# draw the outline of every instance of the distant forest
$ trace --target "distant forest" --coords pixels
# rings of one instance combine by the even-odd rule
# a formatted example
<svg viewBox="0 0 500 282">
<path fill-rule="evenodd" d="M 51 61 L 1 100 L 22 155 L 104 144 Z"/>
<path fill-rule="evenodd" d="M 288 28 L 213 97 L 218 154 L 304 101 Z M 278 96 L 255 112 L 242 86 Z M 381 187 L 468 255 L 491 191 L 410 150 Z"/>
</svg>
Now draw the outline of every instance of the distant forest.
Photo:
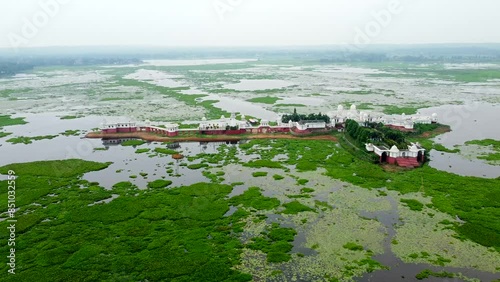
<svg viewBox="0 0 500 282">
<path fill-rule="evenodd" d="M 195 59 L 252 58 L 260 60 L 272 60 L 289 59 L 312 63 L 326 64 L 335 63 L 370 63 L 393 62 L 422 63 L 487 63 L 500 62 L 500 44 L 431 44 L 429 45 L 394 45 L 346 46 L 342 45 L 299 47 L 187 47 L 115 47 L 111 46 L 97 47 L 51 47 L 29 48 L 14 50 L 7 48 L 0 48 L 0 76 L 7 76 L 22 72 L 28 71 L 38 66 L 62 65 L 66 66 L 81 65 L 103 65 L 139 63 L 148 59 Z"/>
<path fill-rule="evenodd" d="M 141 63 L 142 61 L 138 59 L 132 58 L 105 57 L 99 56 L 87 56 L 77 57 L 73 56 L 69 57 L 42 56 L 38 57 L 0 57 L 0 77 L 5 76 L 11 76 L 20 73 L 32 70 L 33 68 L 43 66 L 50 66 L 59 65 L 64 66 L 99 65 L 112 65 Z"/>
</svg>

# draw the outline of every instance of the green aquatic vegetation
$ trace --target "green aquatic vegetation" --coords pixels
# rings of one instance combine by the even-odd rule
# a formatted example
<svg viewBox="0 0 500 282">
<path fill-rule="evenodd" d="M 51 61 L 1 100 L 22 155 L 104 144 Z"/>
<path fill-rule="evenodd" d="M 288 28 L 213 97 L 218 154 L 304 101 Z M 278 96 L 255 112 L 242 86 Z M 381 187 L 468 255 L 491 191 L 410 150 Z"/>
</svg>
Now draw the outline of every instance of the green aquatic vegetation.
<svg viewBox="0 0 500 282">
<path fill-rule="evenodd" d="M 301 193 L 311 193 L 315 191 L 313 188 L 303 188 L 299 191 L 301 191 Z"/>
<path fill-rule="evenodd" d="M 300 160 L 297 162 L 296 169 L 299 171 L 315 171 L 317 168 L 318 167 L 316 163 L 308 160 Z"/>
<path fill-rule="evenodd" d="M 5 132 L 0 132 L 0 138 L 2 138 L 10 135 L 13 133 Z"/>
<path fill-rule="evenodd" d="M 280 205 L 280 201 L 275 198 L 271 198 L 263 196 L 260 188 L 256 187 L 249 187 L 242 195 L 235 196 L 230 199 L 230 203 L 233 205 L 241 205 L 248 208 L 254 208 L 258 210 L 270 210 L 275 208 Z"/>
<path fill-rule="evenodd" d="M 155 152 L 167 155 L 171 155 L 176 154 L 179 152 L 172 149 L 164 148 L 160 148 L 158 147 L 154 149 Z"/>
<path fill-rule="evenodd" d="M 137 175 L 130 175 L 129 178 L 134 179 L 138 178 L 137 177 Z"/>
<path fill-rule="evenodd" d="M 400 201 L 410 208 L 410 210 L 417 211 L 422 211 L 424 205 L 417 200 L 413 199 L 401 199 Z"/>
<path fill-rule="evenodd" d="M 364 250 L 363 246 L 360 245 L 353 242 L 349 242 L 345 244 L 344 243 L 343 248 L 353 251 L 360 251 Z"/>
<path fill-rule="evenodd" d="M 287 214 L 297 214 L 301 212 L 311 211 L 315 211 L 315 210 L 305 205 L 304 205 L 297 201 L 293 201 L 288 203 L 286 203 L 282 205 L 286 208 L 285 209 L 282 213 Z"/>
<path fill-rule="evenodd" d="M 356 262 L 358 266 L 367 266 L 366 271 L 370 273 L 376 270 L 381 269 L 388 269 L 388 267 L 386 267 L 381 264 L 377 261 L 371 258 L 366 258 L 358 261 L 354 261 L 355 264 Z"/>
<path fill-rule="evenodd" d="M 495 148 L 496 149 L 500 150 L 500 142 L 499 140 L 489 139 L 484 139 L 482 140 L 473 140 L 465 142 L 466 145 L 472 145 L 487 146 L 491 146 Z"/>
<path fill-rule="evenodd" d="M 281 98 L 277 97 L 266 96 L 264 97 L 259 97 L 248 99 L 247 101 L 255 103 L 273 104 L 274 104 L 279 100 L 281 100 Z"/>
<path fill-rule="evenodd" d="M 135 191 L 139 188 L 137 186 L 128 181 L 125 181 L 114 184 L 112 187 L 112 191 L 115 193 L 119 193 L 122 194 L 126 193 L 130 191 Z"/>
<path fill-rule="evenodd" d="M 300 194 L 296 195 L 286 195 L 287 197 L 291 199 L 304 198 L 311 198 L 311 195 L 307 194 Z"/>
<path fill-rule="evenodd" d="M 110 162 L 104 163 L 93 162 L 76 159 L 67 159 L 69 160 L 47 161 L 39 161 L 27 163 L 16 163 L 0 167 L 0 174 L 7 174 L 9 170 L 15 171 L 18 174 L 22 173 L 23 175 L 40 176 L 59 178 L 57 177 L 66 178 L 78 176 L 86 172 L 103 170 L 113 163 Z"/>
<path fill-rule="evenodd" d="M 482 140 L 474 140 L 465 142 L 466 145 L 476 145 L 490 148 L 494 151 L 490 153 L 482 153 L 476 158 L 488 161 L 491 164 L 495 165 L 499 164 L 500 158 L 500 141 L 492 139 L 486 139 Z"/>
<path fill-rule="evenodd" d="M 16 258 L 23 262 L 23 268 L 17 268 L 15 278 L 6 277 L 7 281 L 40 281 L 127 280 L 230 281 L 250 281 L 252 276 L 233 269 L 240 261 L 240 254 L 243 246 L 239 239 L 231 234 L 232 227 L 249 214 L 236 211 L 232 216 L 223 217 L 230 208 L 225 198 L 232 190 L 232 186 L 201 183 L 190 186 L 161 190 L 140 190 L 129 182 L 118 182 L 110 191 L 78 178 L 84 173 L 101 169 L 109 164 L 81 161 L 71 174 L 47 173 L 42 166 L 41 175 L 31 174 L 41 163 L 18 164 L 14 165 L 19 176 L 16 180 L 18 187 L 18 207 L 16 231 Z M 108 203 L 94 204 L 96 202 L 111 198 L 113 192 L 121 195 Z M 54 165 L 64 167 L 69 161 L 53 161 Z M 0 265 L 0 271 L 7 271 L 8 265 Z M 5 230 L 8 222 L 0 222 L 0 227 Z M 1 252 L 9 252 L 6 245 L 0 247 Z M 1 232 L 0 239 L 6 240 L 6 233 Z M 31 205 L 38 202 L 41 206 Z M 1 199 L 8 199 L 4 194 Z"/>
<path fill-rule="evenodd" d="M 300 107 L 307 107 L 306 105 L 302 104 L 289 104 L 284 103 L 280 104 L 276 104 L 273 106 L 277 108 L 280 107 L 295 107 L 293 108 Z"/>
<path fill-rule="evenodd" d="M 69 115 L 64 115 L 66 116 L 61 116 L 60 119 L 63 120 L 67 120 L 76 119 L 80 117 L 81 116 Z"/>
<path fill-rule="evenodd" d="M 125 146 L 139 146 L 145 144 L 146 142 L 142 140 L 137 139 L 135 140 L 127 140 L 120 143 L 120 145 Z"/>
<path fill-rule="evenodd" d="M 333 209 L 331 205 L 326 202 L 321 201 L 317 200 L 315 200 L 315 206 L 320 208 L 324 211 L 328 210 L 332 210 Z"/>
<path fill-rule="evenodd" d="M 195 170 L 203 168 L 210 166 L 209 165 L 205 163 L 199 163 L 195 164 L 191 164 L 186 167 L 193 170 Z"/>
<path fill-rule="evenodd" d="M 428 269 L 426 269 L 420 272 L 421 273 L 416 274 L 415 279 L 416 277 L 419 281 L 420 280 L 426 279 L 432 276 L 434 277 L 445 278 L 454 278 L 455 276 L 455 274 L 444 271 L 438 272 L 434 272 Z"/>
<path fill-rule="evenodd" d="M 13 144 L 30 144 L 34 141 L 45 140 L 55 139 L 53 138 L 59 137 L 56 135 L 45 135 L 45 136 L 25 137 L 24 136 L 11 138 L 7 140 L 6 141 Z"/>
<path fill-rule="evenodd" d="M 258 172 L 253 172 L 252 175 L 254 177 L 264 177 L 268 175 L 268 172 L 256 171 Z"/>
<path fill-rule="evenodd" d="M 158 179 L 148 183 L 147 186 L 149 188 L 153 188 L 151 189 L 158 188 L 164 188 L 172 184 L 172 181 L 168 180 Z"/>
<path fill-rule="evenodd" d="M 385 105 L 385 109 L 384 107 L 383 113 L 388 114 L 402 114 L 404 113 L 408 115 L 415 114 L 416 114 L 419 109 L 425 107 L 425 105 L 424 105 L 417 107 L 408 106 L 406 107 L 402 107 L 391 105 Z"/>
<path fill-rule="evenodd" d="M 459 153 L 460 151 L 461 150 L 457 148 L 453 149 L 449 149 L 444 146 L 440 144 L 434 143 L 432 148 L 437 151 L 449 153 Z"/>
<path fill-rule="evenodd" d="M 142 177 L 146 177 L 148 174 L 149 173 L 141 172 L 138 174 L 142 176 Z"/>
<path fill-rule="evenodd" d="M 137 149 L 135 152 L 135 153 L 140 154 L 150 152 L 150 149 L 148 148 L 144 148 L 140 149 Z"/>
<path fill-rule="evenodd" d="M 224 178 L 222 177 L 225 173 L 221 171 L 219 171 L 215 173 L 213 173 L 207 170 L 206 170 L 202 172 L 202 175 L 208 178 L 213 183 L 220 183 L 224 181 Z"/>
<path fill-rule="evenodd" d="M 243 165 L 243 166 L 255 168 L 260 168 L 264 167 L 269 168 L 277 168 L 279 169 L 284 168 L 282 164 L 281 163 L 269 160 L 254 160 L 256 161 L 251 161 L 244 164 Z"/>
<path fill-rule="evenodd" d="M 298 179 L 297 182 L 298 185 L 304 185 L 308 183 L 310 181 L 307 179 Z"/>
<path fill-rule="evenodd" d="M 67 130 L 61 133 L 60 134 L 60 135 L 67 136 L 78 136 L 80 134 L 80 130 Z"/>
<path fill-rule="evenodd" d="M 286 262 L 290 260 L 292 256 L 288 253 L 292 250 L 293 246 L 290 242 L 294 242 L 294 238 L 297 233 L 294 229 L 290 228 L 283 228 L 279 227 L 279 224 L 273 223 L 270 228 L 266 229 L 263 233 L 263 237 L 257 237 L 251 238 L 252 242 L 246 245 L 246 247 L 255 250 L 259 250 L 267 254 L 267 261 L 273 263 Z"/>
<path fill-rule="evenodd" d="M 7 115 L 0 115 L 0 128 L 6 126 L 18 125 L 22 125 L 27 123 L 24 119 L 23 117 L 15 118 L 11 118 L 11 116 Z"/>
<path fill-rule="evenodd" d="M 273 179 L 277 180 L 281 180 L 285 178 L 286 177 L 276 174 L 274 174 L 273 177 Z"/>
</svg>

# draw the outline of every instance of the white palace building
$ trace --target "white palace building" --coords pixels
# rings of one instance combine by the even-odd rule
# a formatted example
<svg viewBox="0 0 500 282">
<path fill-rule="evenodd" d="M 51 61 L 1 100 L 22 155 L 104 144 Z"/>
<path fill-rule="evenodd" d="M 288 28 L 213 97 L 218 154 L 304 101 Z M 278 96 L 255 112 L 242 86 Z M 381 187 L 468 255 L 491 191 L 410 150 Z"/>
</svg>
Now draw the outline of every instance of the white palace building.
<svg viewBox="0 0 500 282">
<path fill-rule="evenodd" d="M 433 114 L 432 116 L 424 116 L 419 114 L 411 115 L 405 115 L 404 113 L 400 115 L 388 115 L 378 112 L 360 111 L 356 109 L 356 105 L 352 104 L 348 110 L 344 109 L 343 105 L 339 105 L 336 111 L 332 111 L 328 113 L 332 124 L 342 124 L 348 119 L 354 120 L 361 124 L 369 122 L 380 123 L 403 130 L 412 130 L 416 123 L 424 124 L 437 123 L 437 114 Z"/>
</svg>

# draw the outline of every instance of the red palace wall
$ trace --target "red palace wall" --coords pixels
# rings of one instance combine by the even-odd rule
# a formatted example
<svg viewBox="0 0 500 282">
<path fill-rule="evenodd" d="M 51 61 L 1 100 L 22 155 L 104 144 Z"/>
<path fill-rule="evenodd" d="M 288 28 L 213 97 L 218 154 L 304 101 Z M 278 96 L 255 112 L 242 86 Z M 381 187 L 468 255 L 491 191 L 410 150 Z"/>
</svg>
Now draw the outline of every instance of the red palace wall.
<svg viewBox="0 0 500 282">
<path fill-rule="evenodd" d="M 167 132 L 167 136 L 171 137 L 178 136 L 178 132 L 177 131 L 175 132 Z"/>
<path fill-rule="evenodd" d="M 116 133 L 116 131 L 117 133 L 116 128 L 112 128 L 114 129 L 102 129 L 102 132 L 105 133 Z"/>
<path fill-rule="evenodd" d="M 286 127 L 281 127 L 277 128 L 270 128 L 270 130 L 271 132 L 286 133 L 290 131 L 290 128 Z"/>
<path fill-rule="evenodd" d="M 120 133 L 136 132 L 138 130 L 135 127 L 133 128 L 117 128 L 117 132 Z"/>
<path fill-rule="evenodd" d="M 390 164 L 395 164 L 396 163 L 396 159 L 398 158 L 389 157 L 388 155 L 387 160 L 387 162 Z"/>
<path fill-rule="evenodd" d="M 201 134 L 210 135 L 237 135 L 246 133 L 246 131 L 245 129 L 241 129 L 239 130 L 201 130 L 200 132 Z"/>
<path fill-rule="evenodd" d="M 232 135 L 237 135 L 246 133 L 246 130 L 241 129 L 239 130 L 227 130 L 226 129 L 225 134 Z"/>
</svg>

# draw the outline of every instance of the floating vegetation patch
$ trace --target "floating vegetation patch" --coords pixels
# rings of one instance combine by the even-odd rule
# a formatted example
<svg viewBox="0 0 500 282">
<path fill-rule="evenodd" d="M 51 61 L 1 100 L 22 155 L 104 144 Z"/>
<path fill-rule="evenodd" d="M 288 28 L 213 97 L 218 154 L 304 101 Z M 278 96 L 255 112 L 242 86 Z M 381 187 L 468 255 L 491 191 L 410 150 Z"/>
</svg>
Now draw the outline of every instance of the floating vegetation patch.
<svg viewBox="0 0 500 282">
<path fill-rule="evenodd" d="M 416 278 L 419 280 L 427 279 L 428 278 L 432 276 L 432 277 L 445 278 L 454 278 L 455 276 L 455 274 L 444 271 L 438 272 L 434 272 L 428 269 L 426 269 L 420 272 L 421 273 L 416 274 L 415 278 Z"/>
<path fill-rule="evenodd" d="M 259 250 L 267 254 L 267 262 L 273 263 L 286 262 L 290 260 L 292 256 L 288 253 L 292 250 L 293 246 L 290 242 L 294 242 L 294 238 L 297 233 L 294 229 L 290 228 L 281 228 L 278 223 L 273 223 L 270 228 L 264 231 L 262 237 L 257 237 L 251 238 L 252 242 L 246 245 L 246 247 L 255 250 Z"/>
<path fill-rule="evenodd" d="M 283 205 L 285 208 L 285 210 L 281 213 L 288 214 L 297 214 L 301 212 L 311 211 L 315 211 L 315 210 L 297 201 L 291 201 L 293 202 L 283 204 Z"/>
<path fill-rule="evenodd" d="M 158 147 L 154 149 L 155 152 L 166 155 L 173 155 L 179 153 L 175 150 L 166 148 L 160 148 Z"/>
<path fill-rule="evenodd" d="M 428 263 L 441 266 L 460 267 L 469 267 L 474 266 L 474 268 L 485 271 L 495 272 L 500 254 L 491 247 L 482 246 L 469 240 L 465 240 L 457 233 L 460 227 L 468 224 L 461 222 L 463 218 L 446 214 L 435 210 L 427 206 L 430 202 L 430 198 L 425 198 L 418 195 L 418 200 L 414 199 L 417 207 L 421 207 L 425 211 L 432 211 L 432 213 L 419 211 L 418 209 L 404 208 L 398 209 L 400 219 L 404 224 L 395 226 L 396 234 L 394 238 L 398 243 L 392 245 L 392 251 L 405 262 L 416 263 Z M 418 194 L 412 194 L 412 198 L 416 198 Z M 407 205 L 402 198 L 401 201 L 403 205 Z M 435 203 L 434 198 L 431 203 Z"/>
<path fill-rule="evenodd" d="M 416 114 L 417 112 L 420 108 L 424 108 L 426 106 L 416 107 L 409 106 L 405 107 L 401 107 L 392 105 L 385 105 L 385 107 L 383 111 L 383 113 L 391 115 L 394 114 L 399 115 L 404 113 L 405 114 L 409 115 Z"/>
<path fill-rule="evenodd" d="M 193 170 L 195 170 L 203 168 L 210 166 L 209 165 L 205 163 L 200 163 L 196 164 L 191 164 L 186 167 Z"/>
<path fill-rule="evenodd" d="M 401 199 L 400 201 L 405 204 L 411 209 L 409 210 L 418 211 L 422 211 L 424 205 L 417 200 L 413 199 Z"/>
<path fill-rule="evenodd" d="M 343 244 L 343 248 L 353 251 L 360 251 L 364 250 L 363 246 L 360 245 L 353 242 L 349 242 L 344 245 Z"/>
<path fill-rule="evenodd" d="M 142 149 L 137 149 L 135 152 L 135 153 L 140 154 L 150 152 L 151 149 L 147 148 L 140 148 Z"/>
<path fill-rule="evenodd" d="M 148 183 L 147 186 L 149 188 L 153 188 L 151 189 L 158 188 L 164 188 L 172 184 L 172 181 L 168 180 L 159 179 Z"/>
<path fill-rule="evenodd" d="M 279 169 L 284 168 L 283 165 L 278 162 L 273 161 L 269 160 L 254 160 L 256 161 L 251 161 L 244 164 L 244 166 L 248 167 L 257 168 L 267 167 L 268 168 L 277 168 Z"/>
<path fill-rule="evenodd" d="M 6 126 L 18 125 L 22 125 L 28 123 L 22 117 L 16 118 L 11 118 L 11 116 L 7 115 L 0 115 L 0 128 Z"/>
<path fill-rule="evenodd" d="M 260 188 L 256 187 L 250 187 L 242 194 L 231 198 L 230 203 L 234 205 L 241 205 L 248 208 L 254 208 L 258 210 L 270 210 L 275 208 L 280 205 L 280 201 L 275 198 L 271 198 L 263 196 Z"/>
<path fill-rule="evenodd" d="M 77 136 L 79 135 L 81 131 L 79 130 L 65 130 L 64 132 L 60 133 L 60 135 L 67 136 Z"/>
<path fill-rule="evenodd" d="M 7 140 L 6 141 L 13 144 L 30 144 L 34 142 L 32 141 L 47 140 L 53 139 L 59 136 L 57 135 L 46 135 L 44 136 L 24 137 L 25 136 L 11 138 Z"/>
<path fill-rule="evenodd" d="M 139 146 L 145 144 L 146 142 L 142 140 L 134 139 L 132 140 L 126 140 L 120 143 L 123 146 Z"/>
<path fill-rule="evenodd" d="M 140 190 L 129 182 L 119 182 L 109 191 L 79 178 L 84 173 L 105 168 L 110 164 L 73 160 L 10 165 L 0 168 L 1 173 L 12 168 L 19 175 L 17 179 L 18 206 L 16 232 L 16 258 L 23 262 L 24 267 L 16 270 L 15 281 L 51 281 L 59 279 L 76 281 L 91 280 L 124 280 L 251 281 L 252 276 L 233 269 L 239 262 L 243 246 L 239 239 L 231 234 L 231 225 L 238 222 L 248 214 L 239 212 L 227 217 L 222 216 L 230 209 L 225 197 L 233 188 L 227 185 L 200 183 L 191 186 L 161 190 L 152 189 Z M 94 204 L 111 198 L 113 194 L 120 195 L 108 203 Z M 8 252 L 8 245 L 0 247 L 0 252 Z M 0 271 L 7 271 L 8 265 L 0 265 Z M 0 227 L 6 229 L 8 222 L 0 222 Z M 5 211 L 6 206 L 3 202 L 1 210 Z M 7 240 L 3 232 L 0 239 Z M 2 200 L 7 199 L 6 194 L 2 194 Z M 53 168 L 61 168 L 59 174 Z"/>
<path fill-rule="evenodd" d="M 84 116 L 68 115 L 64 115 L 66 116 L 61 116 L 60 119 L 63 120 L 70 120 L 80 118 Z"/>
<path fill-rule="evenodd" d="M 266 97 L 258 97 L 247 100 L 247 101 L 255 103 L 273 104 L 275 104 L 278 100 L 282 100 L 278 97 L 264 96 Z"/>
<path fill-rule="evenodd" d="M 276 174 L 274 174 L 273 177 L 274 180 L 281 180 L 285 178 L 286 177 Z"/>
<path fill-rule="evenodd" d="M 2 138 L 10 135 L 13 133 L 5 132 L 0 132 L 0 138 Z"/>
<path fill-rule="evenodd" d="M 477 155 L 477 159 L 486 160 L 489 164 L 496 165 L 500 165 L 500 142 L 499 140 L 489 139 L 485 139 L 483 140 L 474 140 L 465 142 L 465 145 L 476 145 L 481 147 L 486 148 L 491 150 L 491 152 L 480 153 Z"/>
<path fill-rule="evenodd" d="M 252 175 L 254 177 L 264 177 L 268 175 L 268 172 L 258 171 L 257 172 L 253 172 Z"/>
<path fill-rule="evenodd" d="M 302 185 L 304 185 L 308 183 L 310 181 L 307 179 L 298 179 L 297 182 L 297 184 Z"/>
<path fill-rule="evenodd" d="M 432 148 L 437 151 L 449 153 L 459 153 L 460 151 L 461 150 L 457 148 L 451 149 L 449 149 L 442 145 L 443 144 L 434 143 Z"/>
</svg>

